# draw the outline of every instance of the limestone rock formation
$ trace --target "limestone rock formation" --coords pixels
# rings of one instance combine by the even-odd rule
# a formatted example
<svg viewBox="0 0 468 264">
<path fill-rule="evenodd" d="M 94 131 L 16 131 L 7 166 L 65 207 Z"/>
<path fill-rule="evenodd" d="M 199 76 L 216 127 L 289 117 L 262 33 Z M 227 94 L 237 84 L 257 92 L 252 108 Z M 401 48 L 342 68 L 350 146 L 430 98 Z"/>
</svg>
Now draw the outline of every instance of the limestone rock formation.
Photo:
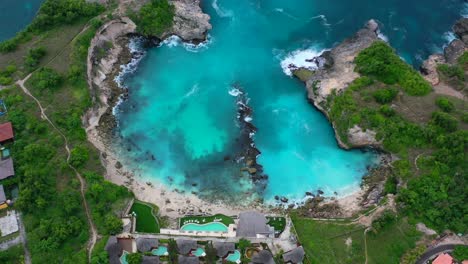
<svg viewBox="0 0 468 264">
<path fill-rule="evenodd" d="M 445 57 L 441 54 L 433 54 L 425 61 L 423 63 L 420 69 L 423 76 L 431 85 L 435 85 L 439 84 L 440 80 L 439 75 L 437 71 L 437 65 L 439 64 L 446 63 Z"/>
<path fill-rule="evenodd" d="M 468 18 L 463 18 L 459 20 L 458 20 L 454 26 L 453 25 L 453 30 L 456 35 L 466 44 L 464 45 L 468 45 Z"/>
<path fill-rule="evenodd" d="M 211 29 L 211 25 L 209 22 L 210 16 L 202 12 L 200 5 L 200 0 L 173 0 L 172 2 L 175 7 L 175 12 L 174 23 L 172 28 L 169 33 L 170 34 L 176 35 L 186 41 L 203 41 L 206 37 L 207 31 Z"/>
</svg>

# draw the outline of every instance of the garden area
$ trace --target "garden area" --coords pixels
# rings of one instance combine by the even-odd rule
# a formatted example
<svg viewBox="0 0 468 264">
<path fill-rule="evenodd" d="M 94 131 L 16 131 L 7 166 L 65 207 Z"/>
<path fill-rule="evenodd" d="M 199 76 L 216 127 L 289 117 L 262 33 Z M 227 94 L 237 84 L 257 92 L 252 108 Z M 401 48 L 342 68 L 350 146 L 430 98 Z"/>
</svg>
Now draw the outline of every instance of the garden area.
<svg viewBox="0 0 468 264">
<path fill-rule="evenodd" d="M 268 221 L 267 224 L 275 229 L 275 234 L 279 234 L 283 232 L 285 230 L 286 224 L 286 219 L 283 217 L 268 217 L 268 216 L 266 217 Z"/>
<path fill-rule="evenodd" d="M 136 223 L 136 231 L 144 233 L 160 233 L 160 228 L 157 216 L 158 209 L 156 206 L 145 203 L 139 201 L 135 201 L 130 210 L 130 213 L 135 213 Z"/>
</svg>

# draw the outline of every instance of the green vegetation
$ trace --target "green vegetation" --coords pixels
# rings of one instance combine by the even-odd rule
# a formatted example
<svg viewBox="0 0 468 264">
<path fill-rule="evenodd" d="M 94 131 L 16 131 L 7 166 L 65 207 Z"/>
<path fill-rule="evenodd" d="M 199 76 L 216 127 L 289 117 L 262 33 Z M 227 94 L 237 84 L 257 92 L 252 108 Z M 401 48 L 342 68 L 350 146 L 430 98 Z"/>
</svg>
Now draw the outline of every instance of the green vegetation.
<svg viewBox="0 0 468 264">
<path fill-rule="evenodd" d="M 444 76 L 450 78 L 455 78 L 461 81 L 462 81 L 465 79 L 465 75 L 464 71 L 462 67 L 457 65 L 439 64 L 437 67 L 438 72 Z"/>
<path fill-rule="evenodd" d="M 4 70 L 0 71 L 0 85 L 9 85 L 13 83 L 13 79 L 12 75 L 16 72 L 16 66 L 12 65 L 7 65 Z"/>
<path fill-rule="evenodd" d="M 391 102 L 395 98 L 398 93 L 398 91 L 396 88 L 390 87 L 389 88 L 385 88 L 381 89 L 378 90 L 373 93 L 373 96 L 376 101 L 381 104 L 386 104 Z"/>
<path fill-rule="evenodd" d="M 227 226 L 231 225 L 229 224 L 234 224 L 234 220 L 230 217 L 222 214 L 215 214 L 217 215 L 207 216 L 189 216 L 183 217 L 179 219 L 179 226 L 181 227 L 186 224 L 189 223 L 193 223 L 194 221 L 200 224 L 204 224 L 214 222 L 220 222 Z M 214 220 L 216 219 L 217 221 Z"/>
<path fill-rule="evenodd" d="M 440 97 L 436 99 L 436 104 L 442 111 L 447 112 L 447 113 L 452 112 L 455 110 L 455 106 L 454 106 L 453 102 L 451 102 L 448 98 L 444 97 Z"/>
<path fill-rule="evenodd" d="M 95 16 L 104 11 L 104 7 L 96 3 L 91 3 L 84 0 L 46 0 L 41 6 L 36 17 L 30 25 L 26 29 L 19 33 L 13 38 L 0 43 L 0 53 L 4 53 L 13 51 L 17 48 L 19 44 L 29 41 L 33 36 L 58 27 L 68 24 L 73 24 L 83 20 L 87 20 Z"/>
<path fill-rule="evenodd" d="M 419 97 L 418 101 L 428 101 L 422 110 L 418 104 L 404 105 L 402 101 L 412 101 L 412 95 L 424 95 L 431 89 L 420 89 L 416 87 L 425 87 L 426 82 L 421 86 L 405 86 L 406 80 L 402 80 L 399 76 L 418 81 L 422 77 L 401 61 L 385 43 L 377 42 L 357 56 L 356 61 L 358 65 L 357 70 L 364 76 L 356 80 L 341 94 L 334 93 L 328 98 L 326 107 L 341 139 L 346 143 L 348 129 L 358 124 L 363 130 L 370 129 L 377 133 L 377 139 L 382 141 L 382 149 L 399 155 L 401 160 L 394 163 L 392 178 L 386 186 L 386 191 L 397 194 L 400 207 L 404 213 L 439 231 L 447 228 L 462 233 L 468 229 L 468 219 L 463 216 L 468 214 L 468 209 L 464 204 L 467 198 L 464 190 L 467 168 L 468 131 L 461 129 L 464 115 L 458 113 L 466 113 L 466 106 L 462 103 L 452 104 L 450 100 L 438 99 L 434 105 L 435 97 L 431 95 Z M 401 87 L 404 92 L 400 98 L 392 103 L 392 107 L 385 105 L 379 106 L 372 102 L 366 100 L 365 96 L 390 87 L 397 89 Z M 399 190 L 395 184 L 399 181 L 407 182 L 407 188 Z M 429 109 L 435 109 L 436 103 L 444 112 L 427 113 Z M 415 167 L 415 153 L 425 153 L 418 158 L 418 168 Z M 420 113 L 418 117 L 411 117 L 416 112 Z M 380 100 L 383 103 L 390 100 Z"/>
<path fill-rule="evenodd" d="M 468 246 L 464 245 L 458 245 L 460 246 L 456 246 L 453 252 L 453 256 L 458 262 L 462 262 L 464 260 L 468 260 Z"/>
<path fill-rule="evenodd" d="M 401 260 L 400 264 L 412 264 L 416 263 L 416 262 L 426 250 L 428 248 L 424 245 L 419 245 L 414 248 L 406 252 L 403 256 Z"/>
<path fill-rule="evenodd" d="M 291 217 L 300 240 L 311 263 L 328 263 L 332 264 L 339 263 L 365 263 L 364 244 L 364 227 L 358 225 L 328 222 L 315 221 L 307 218 L 302 218 L 292 215 Z"/>
<path fill-rule="evenodd" d="M 131 14 L 132 20 L 137 24 L 137 30 L 141 33 L 148 36 L 159 36 L 172 26 L 174 16 L 175 12 L 174 6 L 166 0 L 152 0 L 143 6 L 140 10 L 138 14 Z"/>
<path fill-rule="evenodd" d="M 126 258 L 128 263 L 129 264 L 141 264 L 143 258 L 142 254 L 138 253 L 130 253 L 132 254 L 128 254 Z"/>
<path fill-rule="evenodd" d="M 286 226 L 286 219 L 283 217 L 267 217 L 268 222 L 267 223 L 268 225 L 273 227 L 275 231 L 275 232 L 279 233 L 283 232 Z"/>
<path fill-rule="evenodd" d="M 63 79 L 54 69 L 48 68 L 42 68 L 33 74 L 29 81 L 32 85 L 32 87 L 40 93 L 47 91 L 48 92 L 55 90 L 61 86 Z"/>
<path fill-rule="evenodd" d="M 468 51 L 465 51 L 458 59 L 458 64 L 461 66 L 465 68 L 468 67 Z"/>
<path fill-rule="evenodd" d="M 103 236 L 96 244 L 93 250 L 91 260 L 91 264 L 97 264 L 108 263 L 109 257 L 107 251 L 105 250 L 105 246 L 108 240 L 108 236 Z"/>
<path fill-rule="evenodd" d="M 24 262 L 24 251 L 22 246 L 18 245 L 19 246 L 14 246 L 8 249 L 9 250 L 0 251 L 0 263 L 19 264 L 23 264 Z"/>
<path fill-rule="evenodd" d="M 160 229 L 157 217 L 156 216 L 158 208 L 155 206 L 151 205 L 141 202 L 134 202 L 134 203 L 129 211 L 136 214 L 136 231 L 146 233 L 159 233 Z"/>
<path fill-rule="evenodd" d="M 40 60 L 46 55 L 46 49 L 43 47 L 39 47 L 35 48 L 29 49 L 27 55 L 26 55 L 24 63 L 26 67 L 29 71 L 31 71 L 36 68 L 39 64 Z"/>
<path fill-rule="evenodd" d="M 169 239 L 168 244 L 167 250 L 168 249 L 170 263 L 177 263 L 178 257 L 178 249 L 176 241 L 173 239 Z"/>
<path fill-rule="evenodd" d="M 356 70 L 363 75 L 370 76 L 386 84 L 397 84 L 402 87 L 404 91 L 413 96 L 420 96 L 428 94 L 431 90 L 431 86 L 410 66 L 401 60 L 391 47 L 389 47 L 385 42 L 379 41 L 373 44 L 368 48 L 362 51 L 355 59 L 356 66 Z"/>
<path fill-rule="evenodd" d="M 204 258 L 205 258 L 205 262 L 208 264 L 215 264 L 217 260 L 217 252 L 212 243 L 213 242 L 208 242 L 205 247 L 205 251 L 206 255 Z"/>
</svg>

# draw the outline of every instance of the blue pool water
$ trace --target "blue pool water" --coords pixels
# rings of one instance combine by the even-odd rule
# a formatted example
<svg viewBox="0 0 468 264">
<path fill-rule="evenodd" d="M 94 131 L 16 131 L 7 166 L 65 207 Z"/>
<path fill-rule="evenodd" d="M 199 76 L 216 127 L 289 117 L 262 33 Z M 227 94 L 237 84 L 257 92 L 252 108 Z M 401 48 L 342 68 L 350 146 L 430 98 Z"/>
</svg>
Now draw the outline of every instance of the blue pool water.
<svg viewBox="0 0 468 264">
<path fill-rule="evenodd" d="M 236 262 L 240 260 L 241 258 L 241 253 L 237 250 L 233 253 L 229 254 L 226 258 L 226 260 L 232 262 Z"/>
<path fill-rule="evenodd" d="M 163 246 L 159 246 L 157 249 L 153 249 L 152 252 L 153 255 L 160 256 L 168 255 L 168 251 L 167 247 Z"/>
<path fill-rule="evenodd" d="M 228 227 L 222 223 L 216 222 L 211 222 L 213 223 L 203 224 L 196 224 L 192 223 L 186 224 L 180 228 L 182 229 L 180 230 L 187 231 L 199 231 L 218 232 L 228 232 Z"/>
<path fill-rule="evenodd" d="M 12 37 L 18 32 L 25 28 L 33 19 L 41 4 L 45 0 L 0 0 L 0 41 L 2 41 Z"/>
<path fill-rule="evenodd" d="M 194 256 L 201 257 L 206 255 L 206 254 L 203 248 L 198 248 L 193 252 L 192 252 Z"/>
<path fill-rule="evenodd" d="M 307 102 L 303 84 L 284 73 L 280 62 L 290 59 L 295 51 L 306 51 L 310 54 L 317 54 L 323 49 L 332 47 L 361 28 L 368 19 L 375 18 L 380 22 L 382 33 L 406 61 L 417 66 L 429 54 L 440 50 L 449 41 L 451 26 L 460 16 L 465 4 L 458 0 L 403 1 L 399 0 L 380 1 L 362 0 L 350 1 L 288 0 L 213 0 L 204 2 L 203 9 L 211 16 L 212 30 L 207 44 L 197 48 L 184 45 L 174 40 L 165 42 L 161 47 L 150 49 L 134 74 L 126 78 L 124 83 L 129 89 L 129 100 L 121 104 L 117 110 L 120 140 L 116 146 L 127 165 L 131 166 L 146 180 L 160 181 L 171 187 L 189 192 L 193 191 L 204 197 L 229 199 L 234 202 L 242 202 L 257 196 L 270 200 L 276 195 L 300 199 L 305 192 L 320 189 L 331 195 L 336 190 L 340 196 L 357 189 L 367 166 L 374 164 L 376 155 L 368 152 L 342 150 L 337 146 L 332 129 L 327 119 Z M 254 137 L 255 145 L 262 152 L 258 159 L 268 177 L 265 189 L 251 181 L 241 169 L 245 164 L 233 161 L 243 150 L 240 145 L 240 128 L 237 119 L 236 97 L 232 95 L 234 86 L 242 88 L 249 99 L 248 104 L 253 109 L 252 122 L 258 130 Z"/>
</svg>

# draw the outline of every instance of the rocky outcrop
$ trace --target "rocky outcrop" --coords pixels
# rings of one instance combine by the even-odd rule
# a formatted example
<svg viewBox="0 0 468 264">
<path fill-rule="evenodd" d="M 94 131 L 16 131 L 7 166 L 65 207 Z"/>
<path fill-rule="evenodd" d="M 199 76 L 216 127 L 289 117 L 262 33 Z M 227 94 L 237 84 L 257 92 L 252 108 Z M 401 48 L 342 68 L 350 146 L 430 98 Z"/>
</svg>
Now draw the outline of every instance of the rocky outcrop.
<svg viewBox="0 0 468 264">
<path fill-rule="evenodd" d="M 432 85 L 436 85 L 439 84 L 440 80 L 439 75 L 437 71 L 437 65 L 439 64 L 446 63 L 446 61 L 444 55 L 440 54 L 433 54 L 425 61 L 423 63 L 421 67 L 420 68 L 421 73 L 422 73 L 424 78 Z"/>
<path fill-rule="evenodd" d="M 465 45 L 468 45 L 468 18 L 463 18 L 459 20 L 458 20 L 453 27 L 454 34 L 455 33 L 458 37 L 459 39 L 463 41 Z"/>
<path fill-rule="evenodd" d="M 318 68 L 313 74 L 312 73 L 306 83 L 309 100 L 321 111 L 328 116 L 328 111 L 325 107 L 327 97 L 331 94 L 333 90 L 339 92 L 343 90 L 359 76 L 355 69 L 354 59 L 361 51 L 367 48 L 374 42 L 379 40 L 378 33 L 379 27 L 375 20 L 369 20 L 363 29 L 359 30 L 353 37 L 347 39 L 337 46 L 329 51 L 325 52 L 317 58 L 311 58 L 309 59 L 321 62 Z M 345 143 L 336 132 L 335 134 L 339 145 L 343 148 L 347 149 L 359 147 L 378 146 L 381 144 L 375 138 L 375 132 L 371 130 L 363 130 L 357 126 L 352 128 L 348 132 L 348 143 Z"/>
<path fill-rule="evenodd" d="M 210 16 L 202 12 L 200 5 L 200 0 L 173 0 L 172 2 L 175 7 L 175 15 L 172 29 L 167 33 L 170 35 L 177 35 L 185 41 L 201 41 L 205 40 L 207 31 L 213 28 L 209 22 Z"/>
</svg>

